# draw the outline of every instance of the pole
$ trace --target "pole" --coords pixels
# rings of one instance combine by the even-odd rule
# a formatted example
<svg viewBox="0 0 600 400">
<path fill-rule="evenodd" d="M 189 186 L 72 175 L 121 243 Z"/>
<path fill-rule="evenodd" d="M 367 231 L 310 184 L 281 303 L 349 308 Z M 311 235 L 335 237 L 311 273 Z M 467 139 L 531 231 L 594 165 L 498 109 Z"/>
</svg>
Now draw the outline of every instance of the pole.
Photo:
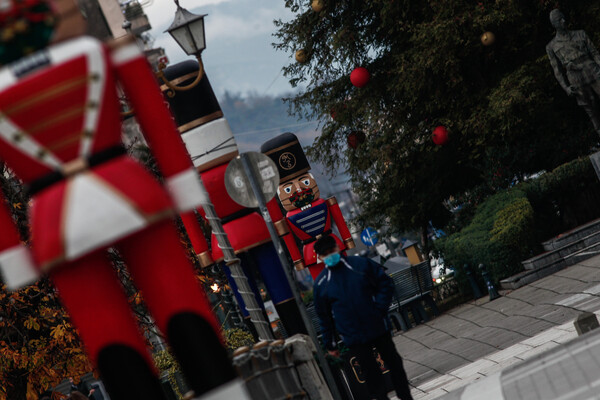
<svg viewBox="0 0 600 400">
<path fill-rule="evenodd" d="M 303 321 L 311 338 L 315 344 L 317 352 L 317 357 L 324 373 L 324 375 L 334 400 L 342 400 L 337 387 L 331 370 L 320 345 L 315 331 L 302 301 L 294 279 L 291 272 L 291 268 L 275 227 L 267 208 L 266 202 L 257 176 L 254 168 L 246 154 L 242 153 L 240 156 L 244 169 L 247 175 L 253 192 L 258 202 L 260 210 L 264 219 L 277 252 L 280 261 L 300 312 Z"/>
<path fill-rule="evenodd" d="M 230 268 L 232 277 L 245 304 L 246 310 L 249 312 L 251 321 L 254 325 L 261 340 L 275 340 L 269 324 L 265 319 L 263 312 L 257 302 L 253 292 L 249 286 L 247 278 L 243 272 L 239 258 L 237 258 L 225 232 L 221 221 L 216 212 L 204 185 L 200 178 L 201 185 L 202 197 L 200 202 L 212 230 L 223 253 L 226 265 Z"/>
</svg>

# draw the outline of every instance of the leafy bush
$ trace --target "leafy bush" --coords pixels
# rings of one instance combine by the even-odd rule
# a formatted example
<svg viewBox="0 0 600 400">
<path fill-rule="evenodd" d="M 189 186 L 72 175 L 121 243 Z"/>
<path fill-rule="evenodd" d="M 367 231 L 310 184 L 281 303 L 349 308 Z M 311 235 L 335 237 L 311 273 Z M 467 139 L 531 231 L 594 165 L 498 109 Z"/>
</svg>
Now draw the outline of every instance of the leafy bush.
<svg viewBox="0 0 600 400">
<path fill-rule="evenodd" d="M 496 282 L 521 271 L 521 261 L 541 252 L 539 243 L 559 233 L 573 228 L 600 216 L 600 182 L 588 157 L 574 160 L 536 178 L 525 182 L 489 197 L 477 207 L 471 221 L 459 231 L 435 242 L 435 249 L 441 253 L 447 264 L 455 267 L 457 279 L 463 290 L 470 290 L 462 266 L 469 263 L 473 272 L 477 272 L 476 267 L 481 263 L 485 264 Z"/>
<path fill-rule="evenodd" d="M 523 249 L 523 244 L 528 244 L 532 242 L 533 238 L 531 229 L 534 218 L 534 211 L 528 199 L 523 197 L 515 200 L 508 205 L 497 212 L 494 221 L 490 240 L 510 248 L 517 249 L 520 254 Z"/>
<path fill-rule="evenodd" d="M 486 265 L 494 280 L 498 281 L 518 272 L 522 269 L 520 262 L 523 258 L 532 253 L 534 246 L 532 231 L 533 223 L 533 210 L 524 192 L 516 189 L 501 192 L 490 197 L 478 207 L 471 223 L 461 231 L 435 242 L 436 249 L 441 252 L 447 264 L 454 266 L 457 271 L 457 279 L 464 291 L 469 289 L 462 266 L 467 263 L 474 271 L 481 262 Z"/>
<path fill-rule="evenodd" d="M 560 233 L 564 232 L 589 221 L 600 217 L 600 208 L 596 205 L 600 204 L 600 182 L 588 157 L 583 157 L 562 165 L 551 172 L 544 174 L 538 178 L 521 184 L 519 188 L 525 192 L 535 211 L 535 235 L 539 241 L 544 241 Z"/>
<path fill-rule="evenodd" d="M 237 328 L 233 328 L 224 331 L 224 335 L 228 349 L 234 351 L 239 348 L 245 346 L 252 346 L 255 342 L 254 337 L 248 332 L 244 330 Z"/>
</svg>

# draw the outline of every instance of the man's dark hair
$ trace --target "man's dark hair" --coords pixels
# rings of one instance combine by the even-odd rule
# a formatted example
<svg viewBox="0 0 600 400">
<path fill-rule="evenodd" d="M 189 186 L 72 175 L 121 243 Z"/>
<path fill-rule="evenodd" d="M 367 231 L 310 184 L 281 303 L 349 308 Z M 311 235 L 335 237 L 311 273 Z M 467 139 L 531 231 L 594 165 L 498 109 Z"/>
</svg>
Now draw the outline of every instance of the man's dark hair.
<svg viewBox="0 0 600 400">
<path fill-rule="evenodd" d="M 332 236 L 328 235 L 317 240 L 314 246 L 314 249 L 317 255 L 322 255 L 326 254 L 332 250 L 337 246 L 337 242 L 335 240 Z"/>
</svg>

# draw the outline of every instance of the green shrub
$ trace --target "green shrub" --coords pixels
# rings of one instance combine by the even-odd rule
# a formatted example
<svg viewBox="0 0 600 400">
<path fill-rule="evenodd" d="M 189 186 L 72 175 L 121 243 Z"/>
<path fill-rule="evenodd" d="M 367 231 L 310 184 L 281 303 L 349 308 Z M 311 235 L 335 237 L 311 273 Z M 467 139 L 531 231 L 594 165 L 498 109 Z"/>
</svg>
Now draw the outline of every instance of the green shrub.
<svg viewBox="0 0 600 400">
<path fill-rule="evenodd" d="M 533 240 L 533 210 L 523 191 L 514 189 L 504 191 L 490 197 L 477 208 L 471 223 L 461 231 L 435 242 L 435 247 L 443 256 L 446 263 L 455 267 L 457 271 L 457 278 L 463 290 L 470 290 L 462 269 L 463 264 L 468 264 L 475 273 L 477 266 L 482 263 L 486 265 L 495 281 L 501 280 L 522 270 L 520 262 L 524 257 L 530 254 L 535 246 Z"/>
<path fill-rule="evenodd" d="M 533 239 L 532 230 L 534 215 L 534 211 L 528 199 L 523 197 L 515 200 L 508 205 L 497 212 L 495 218 L 491 232 L 491 236 L 490 240 L 511 248 L 518 249 L 522 249 L 524 244 L 531 244 Z"/>
<path fill-rule="evenodd" d="M 239 348 L 245 346 L 252 346 L 255 342 L 254 337 L 248 332 L 244 330 L 237 328 L 229 329 L 223 331 L 226 342 L 228 349 L 234 351 Z"/>
<path fill-rule="evenodd" d="M 559 233 L 575 227 L 600 216 L 600 182 L 588 157 L 574 160 L 536 178 L 491 196 L 478 206 L 470 222 L 461 230 L 434 243 L 435 250 L 439 251 L 448 265 L 456 267 L 456 276 L 463 290 L 470 290 L 462 266 L 467 263 L 478 276 L 477 266 L 481 263 L 485 264 L 496 282 L 521 271 L 521 261 L 542 252 L 539 243 Z"/>
<path fill-rule="evenodd" d="M 588 157 L 583 157 L 562 165 L 536 179 L 519 184 L 519 188 L 525 192 L 535 212 L 535 234 L 539 242 L 546 240 L 554 236 L 583 224 L 589 221 L 600 217 L 600 182 Z"/>
</svg>

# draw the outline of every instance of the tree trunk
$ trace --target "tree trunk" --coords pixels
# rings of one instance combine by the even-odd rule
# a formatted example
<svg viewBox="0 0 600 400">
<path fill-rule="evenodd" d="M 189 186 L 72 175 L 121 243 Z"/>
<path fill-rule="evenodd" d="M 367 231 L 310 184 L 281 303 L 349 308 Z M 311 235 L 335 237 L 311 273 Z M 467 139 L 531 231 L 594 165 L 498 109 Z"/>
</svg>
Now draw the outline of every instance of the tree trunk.
<svg viewBox="0 0 600 400">
<path fill-rule="evenodd" d="M 28 381 L 27 377 L 27 371 L 21 370 L 17 370 L 9 374 L 9 381 L 7 387 L 7 399 L 16 400 L 26 400 L 27 388 Z"/>
</svg>

